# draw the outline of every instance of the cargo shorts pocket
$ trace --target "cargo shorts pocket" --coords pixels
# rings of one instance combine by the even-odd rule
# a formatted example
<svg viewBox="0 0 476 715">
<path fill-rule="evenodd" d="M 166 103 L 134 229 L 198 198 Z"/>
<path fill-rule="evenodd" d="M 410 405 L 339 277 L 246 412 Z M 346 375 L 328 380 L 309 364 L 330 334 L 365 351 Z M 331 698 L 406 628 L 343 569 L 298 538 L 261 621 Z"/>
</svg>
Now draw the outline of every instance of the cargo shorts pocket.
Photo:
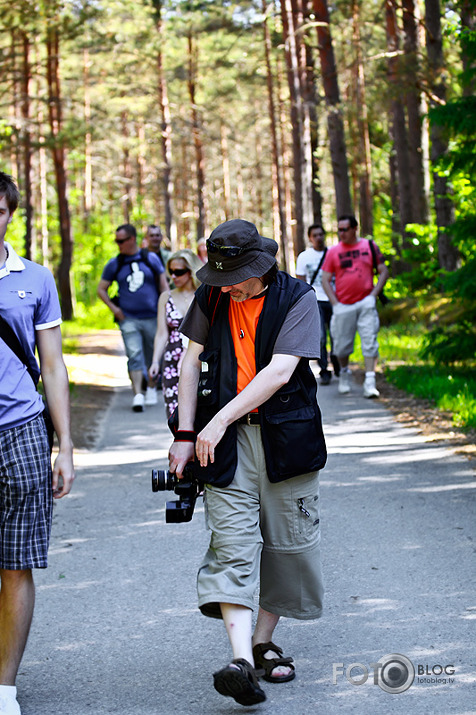
<svg viewBox="0 0 476 715">
<path fill-rule="evenodd" d="M 319 543 L 320 537 L 319 496 L 316 494 L 299 497 L 295 500 L 294 517 L 294 527 L 295 537 L 298 542 L 303 545 L 313 545 Z"/>
</svg>

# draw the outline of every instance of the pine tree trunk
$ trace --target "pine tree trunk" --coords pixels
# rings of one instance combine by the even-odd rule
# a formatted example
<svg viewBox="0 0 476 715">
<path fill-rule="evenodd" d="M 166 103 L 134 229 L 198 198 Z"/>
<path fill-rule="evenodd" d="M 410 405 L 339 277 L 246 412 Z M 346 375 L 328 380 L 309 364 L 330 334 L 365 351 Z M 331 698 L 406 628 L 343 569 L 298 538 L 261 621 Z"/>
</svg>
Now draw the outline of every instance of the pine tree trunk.
<svg viewBox="0 0 476 715">
<path fill-rule="evenodd" d="M 298 53 L 293 13 L 292 0 L 282 0 L 281 6 L 287 75 L 291 105 L 291 120 L 294 181 L 294 209 L 295 219 L 294 250 L 296 254 L 304 250 L 305 246 L 304 235 L 303 183 L 302 176 L 303 154 L 302 140 L 303 136 L 303 124 L 302 101 L 299 72 Z"/>
<path fill-rule="evenodd" d="M 263 24 L 265 58 L 267 77 L 268 110 L 271 138 L 272 162 L 272 194 L 273 216 L 273 226 L 274 238 L 280 247 L 283 255 L 285 268 L 288 269 L 289 265 L 288 258 L 288 248 L 286 238 L 286 229 L 284 209 L 284 200 L 281 171 L 280 167 L 276 119 L 273 76 L 271 64 L 271 42 L 268 24 L 266 0 L 262 0 L 262 10 L 265 17 Z"/>
<path fill-rule="evenodd" d="M 70 275 L 73 253 L 73 243 L 69 208 L 67 196 L 66 152 L 60 135 L 62 128 L 62 103 L 60 87 L 59 66 L 59 32 L 56 24 L 48 24 L 46 40 L 47 58 L 46 65 L 47 75 L 49 116 L 50 128 L 53 141 L 52 153 L 55 172 L 61 242 L 61 258 L 57 273 L 58 281 L 58 286 L 61 302 L 63 319 L 70 321 L 73 317 L 73 305 Z"/>
<path fill-rule="evenodd" d="M 158 95 L 161 117 L 161 143 L 163 167 L 163 186 L 165 231 L 170 240 L 173 252 L 178 249 L 177 238 L 177 227 L 174 210 L 174 195 L 175 191 L 173 171 L 172 133 L 171 116 L 167 85 L 163 65 L 162 45 L 165 40 L 165 36 L 162 15 L 162 0 L 152 0 L 156 15 L 156 27 L 159 38 L 159 48 L 157 55 Z"/>
<path fill-rule="evenodd" d="M 88 48 L 83 49 L 83 73 L 84 95 L 84 107 L 83 111 L 85 124 L 84 161 L 85 159 L 83 186 L 83 202 L 84 220 L 86 227 L 92 207 L 92 145 L 91 122 L 91 104 L 89 74 L 89 70 L 91 63 Z"/>
<path fill-rule="evenodd" d="M 25 212 L 25 255 L 27 259 L 32 259 L 33 223 L 32 180 L 32 145 L 30 131 L 30 91 L 31 77 L 30 54 L 30 44 L 27 32 L 21 31 L 22 49 L 22 68 L 21 87 L 22 91 L 21 104 L 22 120 L 21 141 L 23 152 L 23 204 Z"/>
<path fill-rule="evenodd" d="M 401 88 L 399 80 L 399 65 L 398 60 L 399 38 L 396 10 L 396 0 L 386 0 L 386 23 L 388 54 L 388 76 L 390 88 L 392 95 L 390 108 L 391 120 L 391 133 L 395 149 L 398 181 L 399 208 L 400 230 L 402 237 L 402 249 L 408 249 L 410 245 L 407 237 L 406 226 L 412 222 L 412 200 L 410 180 L 410 170 L 407 131 L 406 127 L 404 106 L 401 100 Z"/>
<path fill-rule="evenodd" d="M 357 120 L 357 149 L 359 212 L 361 235 L 373 235 L 373 207 L 371 181 L 371 161 L 368 116 L 368 111 L 366 102 L 364 69 L 362 57 L 360 26 L 360 0 L 353 0 L 352 14 L 353 20 L 353 43 L 356 54 L 354 64 L 354 90 L 356 102 Z"/>
<path fill-rule="evenodd" d="M 353 213 L 349 181 L 347 155 L 343 120 L 341 111 L 337 69 L 333 49 L 327 0 L 313 0 L 313 6 L 317 24 L 317 34 L 323 86 L 326 102 L 329 143 L 335 190 L 337 215 Z"/>
<path fill-rule="evenodd" d="M 422 120 L 421 97 L 418 87 L 419 53 L 418 33 L 415 0 L 402 0 L 403 14 L 404 47 L 405 57 L 405 80 L 406 86 L 405 99 L 408 121 L 408 137 L 410 181 L 412 204 L 412 222 L 424 224 L 428 222 L 428 207 L 426 198 L 422 146 Z"/>
<path fill-rule="evenodd" d="M 205 194 L 204 161 L 203 145 L 201 135 L 199 119 L 195 97 L 196 91 L 196 78 L 198 58 L 198 49 L 196 43 L 194 44 L 192 33 L 188 33 L 188 85 L 191 108 L 193 139 L 195 149 L 197 204 L 196 236 L 197 240 L 201 237 L 205 235 L 206 229 Z"/>
<path fill-rule="evenodd" d="M 451 198 L 451 190 L 446 178 L 440 175 L 436 169 L 433 174 L 433 187 L 438 236 L 438 255 L 440 267 L 453 272 L 457 267 L 458 255 L 457 248 L 453 245 L 449 228 L 454 221 L 454 210 Z M 439 0 L 425 0 L 425 19 L 427 52 L 432 82 L 432 91 L 436 102 L 446 103 L 446 87 L 444 81 L 444 67 L 442 43 L 440 13 L 441 13 Z M 446 154 L 448 147 L 447 141 L 440 127 L 431 121 L 430 126 L 430 138 L 431 142 L 430 157 L 434 167 L 440 158 Z"/>
</svg>

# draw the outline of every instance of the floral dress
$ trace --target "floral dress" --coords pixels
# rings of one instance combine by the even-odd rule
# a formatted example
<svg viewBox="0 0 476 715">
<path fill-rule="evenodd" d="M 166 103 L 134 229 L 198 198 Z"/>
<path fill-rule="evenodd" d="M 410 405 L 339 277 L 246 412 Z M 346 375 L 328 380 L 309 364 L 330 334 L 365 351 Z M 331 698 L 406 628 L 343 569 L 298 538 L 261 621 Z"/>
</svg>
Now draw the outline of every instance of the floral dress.
<svg viewBox="0 0 476 715">
<path fill-rule="evenodd" d="M 163 359 L 162 386 L 166 410 L 167 418 L 171 416 L 176 408 L 178 403 L 178 385 L 181 362 L 186 348 L 186 338 L 180 334 L 179 330 L 183 317 L 177 308 L 171 295 L 170 295 L 166 304 L 166 321 L 169 333 L 169 339 L 165 348 Z"/>
</svg>

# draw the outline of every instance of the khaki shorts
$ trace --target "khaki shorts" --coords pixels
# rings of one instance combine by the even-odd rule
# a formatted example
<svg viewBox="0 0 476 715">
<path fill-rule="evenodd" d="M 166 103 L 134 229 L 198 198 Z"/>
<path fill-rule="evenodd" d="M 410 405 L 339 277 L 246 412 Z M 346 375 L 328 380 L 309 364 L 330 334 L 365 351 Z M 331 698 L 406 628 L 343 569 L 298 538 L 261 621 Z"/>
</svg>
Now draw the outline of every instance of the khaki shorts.
<svg viewBox="0 0 476 715">
<path fill-rule="evenodd" d="M 378 357 L 378 345 L 377 338 L 379 327 L 379 319 L 374 296 L 369 296 L 353 304 L 345 304 L 339 303 L 333 307 L 333 313 L 330 324 L 330 331 L 333 339 L 334 353 L 337 357 L 347 357 L 353 352 L 356 332 L 360 335 L 363 357 Z"/>
<path fill-rule="evenodd" d="M 254 595 L 259 581 L 260 585 L 259 603 L 262 608 L 277 615 L 303 619 L 314 619 L 320 617 L 322 612 L 323 588 L 321 566 L 318 484 L 318 472 L 309 473 L 275 484 L 270 483 L 267 478 L 260 426 L 238 425 L 238 465 L 233 482 L 227 487 L 222 489 L 207 485 L 205 492 L 205 509 L 207 524 L 212 533 L 209 547 L 199 571 L 197 579 L 199 606 L 203 614 L 213 617 L 221 618 L 219 603 L 232 603 L 255 609 Z"/>
</svg>

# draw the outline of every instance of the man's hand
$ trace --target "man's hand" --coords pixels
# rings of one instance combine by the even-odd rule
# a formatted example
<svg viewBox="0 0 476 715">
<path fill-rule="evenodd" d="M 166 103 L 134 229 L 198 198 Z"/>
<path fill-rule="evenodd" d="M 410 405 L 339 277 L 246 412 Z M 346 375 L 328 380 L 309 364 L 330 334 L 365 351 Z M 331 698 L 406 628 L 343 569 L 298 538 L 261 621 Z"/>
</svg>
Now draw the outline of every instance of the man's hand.
<svg viewBox="0 0 476 715">
<path fill-rule="evenodd" d="M 206 467 L 208 463 L 208 458 L 213 464 L 215 455 L 215 448 L 225 433 L 227 425 L 217 414 L 198 435 L 195 447 L 197 457 L 202 467 Z"/>
<path fill-rule="evenodd" d="M 194 460 L 195 454 L 195 450 L 193 442 L 174 442 L 171 446 L 169 452 L 169 470 L 171 473 L 175 473 L 178 479 L 182 479 L 183 475 L 183 471 L 187 463 Z"/>
<path fill-rule="evenodd" d="M 54 463 L 52 481 L 53 497 L 57 499 L 61 498 L 70 492 L 75 478 L 72 454 L 72 450 L 68 449 L 69 450 L 61 450 L 56 458 Z"/>
</svg>

